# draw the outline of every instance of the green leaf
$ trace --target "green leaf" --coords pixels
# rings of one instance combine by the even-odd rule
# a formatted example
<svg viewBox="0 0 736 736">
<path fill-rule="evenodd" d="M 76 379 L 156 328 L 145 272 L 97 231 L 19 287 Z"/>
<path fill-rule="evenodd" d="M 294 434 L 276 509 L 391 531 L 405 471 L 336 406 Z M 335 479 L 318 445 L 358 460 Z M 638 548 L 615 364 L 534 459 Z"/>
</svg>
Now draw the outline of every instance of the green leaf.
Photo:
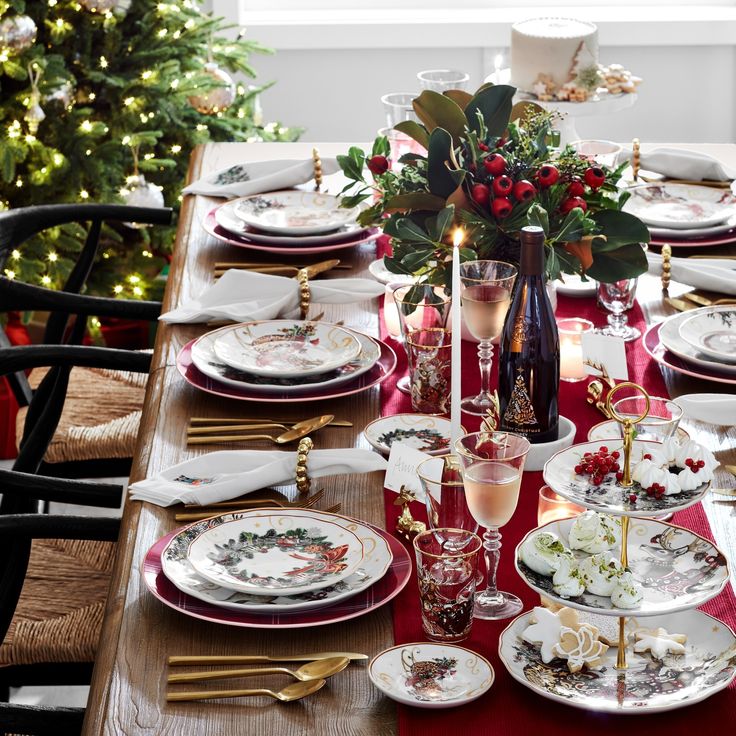
<svg viewBox="0 0 736 736">
<path fill-rule="evenodd" d="M 357 181 L 363 181 L 363 176 L 362 165 L 359 165 L 350 155 L 338 155 L 336 158 L 339 165 L 345 175 L 352 180 Z"/>
<path fill-rule="evenodd" d="M 583 235 L 583 223 L 584 213 L 581 208 L 575 207 L 568 213 L 563 221 L 559 231 L 553 235 L 555 242 L 575 242 L 580 240 Z"/>
<path fill-rule="evenodd" d="M 445 199 L 425 192 L 414 192 L 405 194 L 399 194 L 392 197 L 385 203 L 385 210 L 389 212 L 415 210 L 423 210 L 440 211 L 445 205 Z"/>
<path fill-rule="evenodd" d="M 26 79 L 27 75 L 26 69 L 20 64 L 12 60 L 8 60 L 3 63 L 2 67 L 5 74 L 10 77 L 17 80 L 22 80 Z"/>
<path fill-rule="evenodd" d="M 474 96 L 465 109 L 468 127 L 480 134 L 481 126 L 475 114 L 480 113 L 490 136 L 501 136 L 507 128 L 512 109 L 512 100 L 516 90 L 513 86 L 502 85 L 496 85 L 483 88 Z"/>
<path fill-rule="evenodd" d="M 591 278 L 602 282 L 609 283 L 619 280 L 637 277 L 648 270 L 648 263 L 644 249 L 638 244 L 631 243 L 620 247 L 615 250 L 601 253 L 594 251 L 594 258 L 593 263 L 587 270 L 586 274 Z"/>
<path fill-rule="evenodd" d="M 396 236 L 402 240 L 417 242 L 433 243 L 432 239 L 422 227 L 408 218 L 401 218 L 396 223 Z"/>
<path fill-rule="evenodd" d="M 540 227 L 543 229 L 546 237 L 549 232 L 549 219 L 547 211 L 542 206 L 535 202 L 529 209 L 527 214 L 529 225 Z"/>
<path fill-rule="evenodd" d="M 428 181 L 429 189 L 432 194 L 445 199 L 451 195 L 457 188 L 456 180 L 451 174 L 447 165 L 452 155 L 452 139 L 449 133 L 442 128 L 435 128 L 430 135 L 428 150 Z"/>
<path fill-rule="evenodd" d="M 389 272 L 397 274 L 407 275 L 412 275 L 411 271 L 394 258 L 388 256 L 384 256 L 383 261 L 386 268 Z"/>
<path fill-rule="evenodd" d="M 456 144 L 462 139 L 467 125 L 467 119 L 461 108 L 450 98 L 431 90 L 425 90 L 413 102 L 414 109 L 417 115 L 424 124 L 430 134 L 437 128 L 442 128 L 450 134 Z"/>
<path fill-rule="evenodd" d="M 425 148 L 428 148 L 429 142 L 429 133 L 425 127 L 414 121 L 409 120 L 403 121 L 394 126 L 394 129 L 408 136 L 417 142 Z"/>
<path fill-rule="evenodd" d="M 382 155 L 388 157 L 390 153 L 390 145 L 387 136 L 378 136 L 374 141 L 371 154 L 373 156 L 378 155 Z"/>
<path fill-rule="evenodd" d="M 430 221 L 434 220 L 434 226 L 436 235 L 435 240 L 439 242 L 443 240 L 447 232 L 454 221 L 455 210 L 454 206 L 448 206 L 438 213 L 438 215 Z"/>
<path fill-rule="evenodd" d="M 629 213 L 616 210 L 603 210 L 590 215 L 606 237 L 605 250 L 610 250 L 622 245 L 634 243 L 648 243 L 650 239 L 650 233 L 646 226 L 636 217 Z"/>
</svg>

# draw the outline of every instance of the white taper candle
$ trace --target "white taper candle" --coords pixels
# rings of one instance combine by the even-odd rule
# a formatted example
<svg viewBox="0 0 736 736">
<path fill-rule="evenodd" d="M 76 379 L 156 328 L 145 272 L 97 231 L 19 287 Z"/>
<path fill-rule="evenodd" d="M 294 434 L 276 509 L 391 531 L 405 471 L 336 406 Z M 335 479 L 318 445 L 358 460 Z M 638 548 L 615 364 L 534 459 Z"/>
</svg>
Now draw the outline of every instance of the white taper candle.
<svg viewBox="0 0 736 736">
<path fill-rule="evenodd" d="M 462 435 L 461 424 L 461 337 L 462 330 L 461 309 L 460 252 L 460 247 L 464 238 L 464 231 L 459 226 L 455 231 L 453 237 L 452 278 L 452 334 L 451 367 L 451 438 L 453 447 L 455 442 Z"/>
</svg>

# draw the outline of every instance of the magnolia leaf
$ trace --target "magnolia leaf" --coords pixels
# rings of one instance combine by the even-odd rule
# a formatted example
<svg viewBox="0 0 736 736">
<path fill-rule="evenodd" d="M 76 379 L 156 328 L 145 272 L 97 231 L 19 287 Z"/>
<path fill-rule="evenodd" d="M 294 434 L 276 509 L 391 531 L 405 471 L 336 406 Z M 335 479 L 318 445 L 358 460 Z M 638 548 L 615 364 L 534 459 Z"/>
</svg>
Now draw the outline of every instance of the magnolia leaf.
<svg viewBox="0 0 736 736">
<path fill-rule="evenodd" d="M 549 230 L 549 219 L 547 211 L 542 206 L 537 203 L 533 203 L 529 209 L 527 214 L 528 224 L 534 226 L 541 227 L 547 237 Z"/>
<path fill-rule="evenodd" d="M 600 250 L 609 251 L 623 245 L 635 243 L 649 243 L 650 235 L 648 228 L 636 217 L 629 213 L 616 210 L 602 210 L 589 216 L 597 223 L 602 232 L 606 237 L 605 247 Z"/>
<path fill-rule="evenodd" d="M 506 85 L 492 85 L 494 86 L 482 87 L 475 95 L 465 108 L 465 115 L 468 127 L 479 134 L 481 127 L 477 118 L 476 113 L 480 111 L 489 136 L 501 136 L 506 129 L 512 109 L 512 101 L 516 88 Z"/>
<path fill-rule="evenodd" d="M 390 273 L 401 274 L 407 274 L 411 275 L 412 273 L 409 269 L 402 265 L 402 263 L 393 258 L 388 256 L 384 256 L 383 261 L 386 268 Z"/>
<path fill-rule="evenodd" d="M 434 238 L 436 242 L 442 241 L 453 222 L 455 213 L 454 207 L 448 206 L 441 210 L 434 218 L 430 218 L 427 222 L 427 227 L 428 231 Z"/>
<path fill-rule="evenodd" d="M 416 242 L 421 242 L 432 243 L 432 240 L 422 227 L 408 218 L 401 218 L 396 223 L 396 235 L 402 240 Z"/>
<path fill-rule="evenodd" d="M 467 121 L 462 109 L 450 98 L 431 90 L 425 90 L 413 102 L 414 111 L 431 134 L 436 128 L 442 128 L 450 133 L 456 144 L 462 138 L 467 125 Z"/>
<path fill-rule="evenodd" d="M 567 214 L 557 234 L 555 234 L 553 239 L 557 242 L 575 242 L 581 239 L 583 235 L 583 223 L 584 213 L 581 208 L 575 207 Z"/>
<path fill-rule="evenodd" d="M 384 210 L 388 212 L 393 212 L 417 210 L 427 210 L 438 211 L 445 207 L 445 199 L 426 192 L 415 192 L 411 193 L 395 195 L 386 201 Z"/>
<path fill-rule="evenodd" d="M 442 93 L 452 100 L 463 110 L 464 110 L 472 99 L 472 95 L 466 91 L 457 89 L 459 90 L 447 90 Z"/>
<path fill-rule="evenodd" d="M 452 139 L 450 134 L 442 128 L 435 128 L 430 135 L 428 150 L 428 184 L 430 192 L 434 195 L 446 199 L 457 189 L 458 183 L 450 172 L 447 163 L 452 160 Z"/>
<path fill-rule="evenodd" d="M 403 121 L 394 126 L 394 129 L 408 136 L 424 147 L 425 149 L 428 148 L 429 142 L 429 133 L 425 127 L 414 121 L 409 120 Z"/>
<path fill-rule="evenodd" d="M 521 101 L 513 105 L 510 116 L 510 120 L 523 122 L 530 117 L 544 112 L 544 108 L 532 101 Z"/>
<path fill-rule="evenodd" d="M 623 279 L 634 278 L 648 271 L 648 263 L 644 249 L 637 243 L 631 243 L 607 252 L 595 252 L 592 265 L 586 271 L 587 276 L 600 282 L 609 283 Z"/>
</svg>

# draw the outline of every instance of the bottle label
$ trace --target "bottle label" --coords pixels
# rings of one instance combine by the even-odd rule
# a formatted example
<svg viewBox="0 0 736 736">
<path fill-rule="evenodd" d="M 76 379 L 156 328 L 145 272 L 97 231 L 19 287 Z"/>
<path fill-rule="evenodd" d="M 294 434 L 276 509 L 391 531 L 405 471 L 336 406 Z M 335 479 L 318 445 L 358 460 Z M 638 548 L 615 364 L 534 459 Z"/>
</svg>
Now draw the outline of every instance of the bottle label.
<svg viewBox="0 0 736 736">
<path fill-rule="evenodd" d="M 503 425 L 507 427 L 538 427 L 539 423 L 536 416 L 521 370 L 519 370 L 509 401 L 503 416 Z"/>
</svg>

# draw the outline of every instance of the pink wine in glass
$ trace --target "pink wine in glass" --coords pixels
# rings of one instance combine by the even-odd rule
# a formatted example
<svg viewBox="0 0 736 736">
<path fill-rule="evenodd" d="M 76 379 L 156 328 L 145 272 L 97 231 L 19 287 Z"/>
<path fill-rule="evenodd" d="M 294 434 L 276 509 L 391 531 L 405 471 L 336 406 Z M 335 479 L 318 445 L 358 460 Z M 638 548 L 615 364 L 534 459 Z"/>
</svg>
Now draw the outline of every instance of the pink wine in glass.
<svg viewBox="0 0 736 736">
<path fill-rule="evenodd" d="M 516 510 L 520 489 L 521 475 L 518 469 L 501 462 L 481 462 L 466 469 L 464 477 L 465 493 L 468 506 L 473 518 L 481 525 L 487 528 L 497 528 L 506 525 Z"/>
<path fill-rule="evenodd" d="M 492 340 L 500 335 L 510 302 L 510 290 L 501 286 L 486 284 L 468 286 L 463 292 L 461 300 L 464 320 L 471 334 L 478 340 Z"/>
</svg>

